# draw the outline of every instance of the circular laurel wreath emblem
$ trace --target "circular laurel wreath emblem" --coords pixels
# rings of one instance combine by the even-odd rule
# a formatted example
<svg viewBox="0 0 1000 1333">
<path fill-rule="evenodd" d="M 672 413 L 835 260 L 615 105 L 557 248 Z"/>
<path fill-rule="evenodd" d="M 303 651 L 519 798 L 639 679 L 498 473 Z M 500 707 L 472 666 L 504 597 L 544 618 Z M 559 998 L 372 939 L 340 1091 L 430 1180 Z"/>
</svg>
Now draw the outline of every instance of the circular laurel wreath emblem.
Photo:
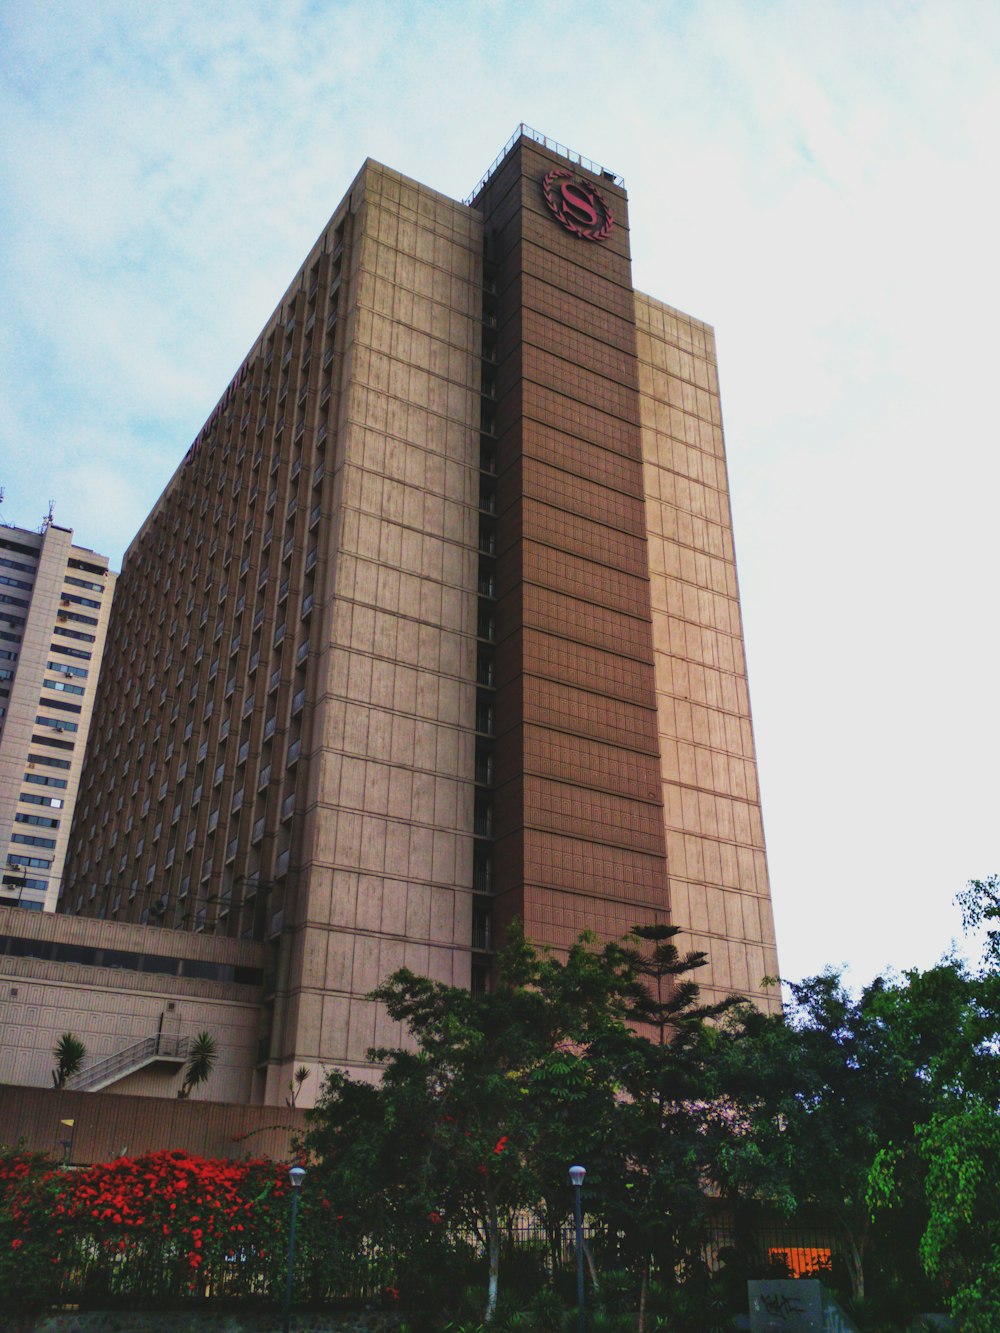
<svg viewBox="0 0 1000 1333">
<path fill-rule="evenodd" d="M 614 221 L 611 209 L 603 195 L 592 185 L 577 177 L 568 169 L 554 169 L 543 176 L 542 187 L 547 205 L 555 217 L 567 230 L 584 239 L 598 241 L 605 239 L 611 232 Z"/>
</svg>

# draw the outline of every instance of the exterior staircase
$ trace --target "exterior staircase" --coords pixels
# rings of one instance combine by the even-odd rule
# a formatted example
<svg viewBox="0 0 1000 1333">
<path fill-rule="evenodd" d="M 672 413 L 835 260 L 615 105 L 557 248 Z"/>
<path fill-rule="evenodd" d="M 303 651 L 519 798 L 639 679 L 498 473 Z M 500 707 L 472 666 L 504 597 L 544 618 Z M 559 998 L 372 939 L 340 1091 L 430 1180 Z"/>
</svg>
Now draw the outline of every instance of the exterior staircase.
<svg viewBox="0 0 1000 1333">
<path fill-rule="evenodd" d="M 187 1061 L 189 1038 L 160 1033 L 154 1036 L 142 1039 L 88 1066 L 66 1080 L 65 1089 L 77 1091 L 98 1091 L 147 1066 L 155 1064 L 180 1067 Z"/>
</svg>

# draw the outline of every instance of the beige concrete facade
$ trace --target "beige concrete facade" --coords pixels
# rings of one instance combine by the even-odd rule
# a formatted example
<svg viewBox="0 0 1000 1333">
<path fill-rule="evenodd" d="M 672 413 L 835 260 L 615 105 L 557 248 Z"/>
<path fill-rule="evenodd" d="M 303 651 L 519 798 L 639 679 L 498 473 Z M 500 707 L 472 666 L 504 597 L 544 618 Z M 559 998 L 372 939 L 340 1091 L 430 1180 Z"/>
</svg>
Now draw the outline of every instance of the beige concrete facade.
<svg viewBox="0 0 1000 1333">
<path fill-rule="evenodd" d="M 710 999 L 736 991 L 749 995 L 765 1010 L 781 1006 L 777 988 L 763 983 L 778 971 L 743 640 L 713 329 L 654 299 L 637 293 L 636 307 L 645 497 L 660 756 L 670 887 L 671 922 L 684 928 L 692 947 L 706 951 L 709 961 L 697 978 Z"/>
<path fill-rule="evenodd" d="M 72 543 L 73 531 L 48 523 L 41 533 L 0 527 L 0 856 L 4 857 L 0 904 L 16 901 L 27 908 L 55 910 L 100 671 L 116 576 L 109 571 L 107 558 Z"/>
<path fill-rule="evenodd" d="M 504 923 L 520 915 L 536 942 L 562 950 L 585 928 L 615 939 L 633 924 L 673 920 L 710 954 L 709 994 L 741 989 L 767 1008 L 775 1001 L 761 981 L 775 966 L 711 330 L 633 291 L 624 184 L 529 134 L 517 136 L 471 202 L 458 203 L 369 160 L 364 166 L 125 556 L 59 911 L 165 936 L 240 939 L 264 952 L 246 1096 L 280 1106 L 295 1067 L 336 1067 L 373 1077 L 368 1048 L 400 1038 L 369 992 L 402 965 L 453 985 L 487 986 Z M 569 197 L 607 200 L 616 224 L 589 239 L 554 216 L 550 195 L 567 173 L 578 181 Z"/>
<path fill-rule="evenodd" d="M 399 1039 L 367 994 L 387 975 L 402 965 L 450 984 L 469 985 L 472 849 L 476 527 L 478 496 L 478 360 L 481 229 L 469 209 L 370 162 L 351 191 L 353 254 L 349 272 L 335 488 L 318 664 L 309 806 L 305 812 L 300 889 L 290 938 L 288 991 L 275 1016 L 286 1034 L 280 1059 L 269 1067 L 267 1098 L 275 1097 L 297 1065 L 321 1058 L 356 1071 L 368 1068 L 367 1048 Z"/>
</svg>

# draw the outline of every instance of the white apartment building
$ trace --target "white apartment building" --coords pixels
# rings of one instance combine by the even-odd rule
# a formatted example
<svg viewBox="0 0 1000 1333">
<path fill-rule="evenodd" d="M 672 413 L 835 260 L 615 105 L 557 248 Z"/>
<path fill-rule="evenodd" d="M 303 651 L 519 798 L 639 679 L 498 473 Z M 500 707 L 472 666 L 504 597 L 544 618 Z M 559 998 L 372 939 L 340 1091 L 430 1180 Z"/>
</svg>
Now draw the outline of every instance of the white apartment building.
<svg viewBox="0 0 1000 1333">
<path fill-rule="evenodd" d="M 108 558 L 73 543 L 73 531 L 48 522 L 40 532 L 0 526 L 0 854 L 3 858 L 0 903 L 36 910 L 55 910 L 104 646 L 116 575 L 108 571 Z"/>
</svg>

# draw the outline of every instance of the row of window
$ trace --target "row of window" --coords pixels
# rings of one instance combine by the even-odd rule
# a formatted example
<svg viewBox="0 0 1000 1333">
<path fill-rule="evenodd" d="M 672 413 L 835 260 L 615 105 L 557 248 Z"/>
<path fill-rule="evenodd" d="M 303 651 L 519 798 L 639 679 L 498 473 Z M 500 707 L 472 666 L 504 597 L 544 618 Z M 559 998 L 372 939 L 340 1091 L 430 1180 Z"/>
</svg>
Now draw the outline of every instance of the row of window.
<svg viewBox="0 0 1000 1333">
<path fill-rule="evenodd" d="M 85 695 L 85 687 L 70 683 L 45 679 L 43 682 L 43 687 L 50 690 L 78 695 Z M 52 701 L 53 705 L 57 701 Z"/>
<path fill-rule="evenodd" d="M 60 823 L 58 819 L 43 816 L 18 812 L 15 816 L 15 822 L 28 824 L 39 827 L 58 828 Z"/>
<path fill-rule="evenodd" d="M 85 632 L 71 630 L 63 626 L 57 625 L 53 631 L 56 634 L 79 641 L 92 643 L 96 643 L 96 635 Z M 59 645 L 52 644 L 52 649 L 57 649 Z"/>
<path fill-rule="evenodd" d="M 241 815 L 247 781 L 241 784 L 238 770 L 231 770 L 231 780 L 238 789 L 185 829 L 183 852 L 179 842 L 159 854 L 166 864 L 150 864 L 145 875 L 149 884 L 179 857 L 190 853 L 202 859 L 189 864 L 180 883 L 203 871 L 203 882 L 221 868 L 223 848 L 227 865 L 237 853 L 243 818 L 248 818 L 247 833 L 252 844 L 263 834 L 265 810 L 270 802 L 280 802 L 281 818 L 290 818 L 294 807 L 294 790 L 268 790 L 272 761 L 269 750 L 277 734 L 277 719 L 273 707 L 264 702 L 281 679 L 281 663 L 285 663 L 285 677 L 296 672 L 293 663 L 304 664 L 309 652 L 308 638 L 300 631 L 292 636 L 290 620 L 280 609 L 288 599 L 301 600 L 297 610 L 303 619 L 308 618 L 312 603 L 311 573 L 317 562 L 316 548 L 304 553 L 305 534 L 316 526 L 322 514 L 318 492 L 308 507 L 302 503 L 312 488 L 319 489 L 328 470 L 321 453 L 328 427 L 322 420 L 309 446 L 316 451 L 303 484 L 296 484 L 299 474 L 306 470 L 307 459 L 279 447 L 277 423 L 271 427 L 271 477 L 283 466 L 283 475 L 269 484 L 265 500 L 262 468 L 268 467 L 262 441 L 252 458 L 247 457 L 250 400 L 260 387 L 260 371 L 266 364 L 254 366 L 247 378 L 243 396 L 246 412 L 237 429 L 234 415 L 228 439 L 219 438 L 211 428 L 204 433 L 200 447 L 190 459 L 196 475 L 189 478 L 183 494 L 166 498 L 167 512 L 158 516 L 161 549 L 157 552 L 150 533 L 148 550 L 138 552 L 136 565 L 122 575 L 131 584 L 147 585 L 156 602 L 130 600 L 131 622 L 123 600 L 121 616 L 113 612 L 113 649 L 120 652 L 121 669 L 106 695 L 102 689 L 101 716 L 95 738 L 94 757 L 104 751 L 101 764 L 87 765 L 95 774 L 80 812 L 82 824 L 92 808 L 100 814 L 101 828 L 110 823 L 109 838 L 100 837 L 100 849 L 94 824 L 88 831 L 94 842 L 75 842 L 75 877 L 82 880 L 89 872 L 91 861 L 100 875 L 114 847 L 121 875 L 130 859 L 149 857 L 149 849 L 161 834 L 164 822 L 162 811 L 153 825 L 152 789 L 143 799 L 139 776 L 133 778 L 131 801 L 136 819 L 149 819 L 151 824 L 136 829 L 135 841 L 128 835 L 134 821 L 125 806 L 129 799 L 127 788 L 113 800 L 101 771 L 112 757 L 111 747 L 124 750 L 124 764 L 116 754 L 107 772 L 117 773 L 120 787 L 122 770 L 142 759 L 148 746 L 155 752 L 145 756 L 149 761 L 145 780 L 149 789 L 155 775 L 169 772 L 176 728 L 186 696 L 189 709 L 203 695 L 201 740 L 195 735 L 195 719 L 189 716 L 181 744 L 199 744 L 196 763 L 203 765 L 211 742 L 219 747 L 218 760 L 231 728 L 239 740 L 237 767 L 248 762 L 252 736 L 262 748 L 257 761 L 260 766 L 255 785 L 263 792 L 254 802 L 256 808 Z M 189 759 L 182 753 L 168 782 L 161 783 L 159 799 L 162 804 L 172 787 L 176 802 L 170 826 L 180 822 L 181 782 L 188 782 L 184 801 L 198 811 L 208 781 L 199 768 L 188 776 Z M 238 512 L 230 512 L 229 531 L 244 518 L 244 548 L 241 555 L 236 541 L 220 560 L 220 526 L 229 503 L 220 496 L 213 509 L 208 494 L 214 483 L 221 492 L 225 487 L 234 495 L 245 495 Z M 288 487 L 282 512 L 285 516 L 286 529 L 280 552 L 280 564 L 273 543 L 282 533 L 273 529 L 260 532 L 260 518 L 253 520 L 248 505 L 262 502 L 266 513 L 279 507 L 281 487 Z M 294 367 L 287 350 L 282 355 L 283 367 L 275 366 L 270 391 L 282 399 L 291 391 L 286 372 Z M 303 346 L 298 364 L 302 371 L 302 381 L 295 400 L 304 407 L 315 376 L 306 377 L 311 353 Z M 288 768 L 293 769 L 301 747 L 301 739 L 290 723 L 284 758 Z M 168 623 L 171 604 L 183 606 L 186 599 L 189 618 L 201 614 L 199 624 Z M 225 659 L 225 646 L 219 643 L 228 626 L 230 666 L 224 684 L 213 685 Z M 304 688 L 298 689 L 282 710 L 283 717 L 293 718 L 304 701 Z M 199 830 L 213 843 L 219 838 L 215 853 L 194 851 Z M 220 569 L 227 572 L 233 559 L 240 560 L 239 572 L 224 573 L 225 585 L 216 596 L 214 585 Z M 156 656 L 154 671 L 147 673 L 144 663 L 135 670 L 136 657 L 143 651 Z M 226 760 L 215 764 L 212 786 L 217 787 L 225 780 Z M 301 419 L 295 426 L 291 443 L 293 451 L 306 434 Z M 185 524 L 182 509 L 186 501 L 192 517 L 200 505 L 203 521 L 199 526 L 193 517 Z M 120 851 L 115 845 L 123 830 L 133 845 Z M 227 804 L 236 823 L 228 827 L 221 814 Z M 271 675 L 262 674 L 267 663 L 268 641 L 273 655 Z M 310 335 L 314 316 L 310 313 L 306 319 L 305 337 Z M 276 596 L 268 588 L 270 580 L 280 580 Z M 207 668 L 201 664 L 207 648 L 213 659 Z M 287 861 L 288 851 L 278 846 L 275 855 Z M 174 529 L 173 549 L 168 551 L 171 518 Z M 136 642 L 136 631 L 146 630 L 145 643 Z M 182 659 L 170 678 L 175 653 Z M 321 407 L 330 399 L 330 392 L 324 388 Z M 214 633 L 210 628 L 212 611 L 216 615 Z M 129 721 L 128 731 L 123 735 L 122 719 Z M 253 616 L 252 627 L 244 616 L 248 610 Z M 107 907 L 111 906 L 112 892 L 106 891 Z M 272 622 L 283 614 L 287 617 L 275 626 Z M 244 624 L 249 626 L 249 637 L 240 627 Z M 210 643 L 220 646 L 212 655 Z M 125 644 L 132 650 L 126 659 Z M 282 645 L 286 637 L 291 641 L 288 647 Z M 236 657 L 244 664 L 240 670 Z M 278 872 L 269 869 L 272 878 Z"/>
<path fill-rule="evenodd" d="M 261 970 L 237 965 L 120 950 L 12 936 L 7 936 L 0 944 L 0 955 L 32 958 L 156 974 L 177 976 L 255 986 L 262 985 L 263 978 Z M 42 880 L 41 887 L 47 887 Z"/>
<path fill-rule="evenodd" d="M 79 649 L 53 642 L 50 646 L 50 651 L 73 657 L 82 660 L 92 660 L 92 652 L 88 650 Z M 88 638 L 93 637 L 80 635 L 73 637 Z M 66 667 L 61 669 L 72 671 L 73 667 Z M 68 631 L 61 631 L 67 635 L 73 633 Z M 50 667 L 55 664 L 49 663 Z"/>
<path fill-rule="evenodd" d="M 106 567 L 85 561 L 79 558 L 72 557 L 67 560 L 68 567 L 79 571 L 96 575 L 106 577 L 108 571 Z"/>
<path fill-rule="evenodd" d="M 36 715 L 35 721 L 36 725 L 47 727 L 58 730 L 68 732 L 77 732 L 80 726 L 75 722 L 66 719 L 54 718 L 42 715 Z"/>
<path fill-rule="evenodd" d="M 88 677 L 89 673 L 87 668 L 78 667 L 70 664 L 49 660 L 46 667 L 50 670 L 58 671 L 66 675 L 84 678 Z"/>
<path fill-rule="evenodd" d="M 0 567 L 34 575 L 37 573 L 37 564 L 28 565 L 21 561 L 12 559 L 6 556 L 0 556 Z M 4 549 L 11 549 L 8 546 Z M 0 546 L 4 545 L 0 542 Z"/>
<path fill-rule="evenodd" d="M 30 773 L 26 773 L 23 780 L 27 783 L 63 789 L 68 788 L 68 781 L 46 775 Z"/>
<path fill-rule="evenodd" d="M 32 889 L 44 891 L 48 889 L 48 881 L 29 877 L 22 874 L 11 875 L 5 874 L 2 880 L 3 891 L 12 892 L 16 889 L 19 896 L 24 889 Z M 28 902 L 22 902 L 22 906 L 30 906 Z"/>
</svg>

